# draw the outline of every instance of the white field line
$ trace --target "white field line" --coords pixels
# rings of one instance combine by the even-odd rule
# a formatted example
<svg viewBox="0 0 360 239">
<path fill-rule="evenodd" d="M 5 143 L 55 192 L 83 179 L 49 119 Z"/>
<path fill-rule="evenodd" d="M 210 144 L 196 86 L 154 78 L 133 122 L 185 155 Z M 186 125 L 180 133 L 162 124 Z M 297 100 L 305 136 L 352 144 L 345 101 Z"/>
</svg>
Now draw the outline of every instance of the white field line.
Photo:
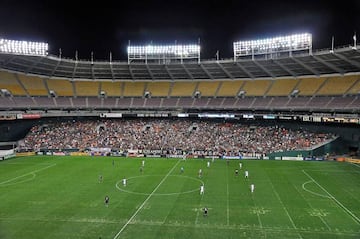
<svg viewBox="0 0 360 239">
<path fill-rule="evenodd" d="M 306 188 L 305 185 L 307 185 L 309 183 L 315 183 L 311 180 L 309 181 L 308 181 L 302 184 L 302 186 L 303 190 L 308 192 L 314 195 L 326 198 L 331 198 L 327 195 L 325 195 L 314 192 Z"/>
<path fill-rule="evenodd" d="M 26 176 L 31 175 L 44 170 L 54 166 L 57 164 L 55 163 L 53 164 L 52 164 L 46 167 L 38 169 L 39 170 L 35 170 L 25 174 L 18 176 L 2 182 L 0 182 L 0 185 L 2 185 L 13 181 Z"/>
<path fill-rule="evenodd" d="M 262 229 L 257 226 L 239 224 L 241 225 L 229 225 L 229 226 L 221 224 L 207 224 L 195 225 L 192 223 L 165 223 L 165 225 L 163 221 L 154 221 L 138 220 L 134 220 L 131 224 L 139 225 L 143 225 L 154 226 L 163 225 L 171 227 L 194 228 L 199 228 L 224 229 L 232 229 L 230 230 L 238 229 L 256 231 L 260 231 L 265 230 L 268 232 L 295 232 L 294 228 L 284 227 L 265 227 Z M 36 218 L 31 217 L 29 218 L 24 217 L 0 217 L 0 220 L 5 221 L 11 221 L 46 222 L 59 222 L 82 223 L 96 223 L 96 225 L 101 224 L 117 224 L 122 221 L 108 220 L 101 218 L 75 218 L 71 219 L 67 218 L 50 218 L 52 217 Z M 326 231 L 316 228 L 314 230 L 310 230 L 307 228 L 298 228 L 299 231 L 306 233 L 313 233 L 319 235 L 324 234 L 328 235 L 347 236 L 357 236 L 359 231 L 353 230 L 348 230 L 332 232 Z"/>
<path fill-rule="evenodd" d="M 355 215 L 340 202 L 332 195 L 323 187 L 316 181 L 307 173 L 306 174 L 305 170 L 302 170 L 305 175 L 306 175 L 315 183 L 325 192 L 329 195 L 329 197 L 339 205 L 343 210 L 349 214 L 356 223 L 360 225 L 360 219 Z"/>
<path fill-rule="evenodd" d="M 260 218 L 259 213 L 256 213 L 256 214 L 258 218 L 259 226 L 262 230 L 263 228 L 262 222 Z M 254 199 L 252 194 L 251 193 L 251 197 L 254 203 L 255 207 L 257 207 L 257 206 Z M 265 237 L 266 239 L 266 235 L 265 233 Z"/>
<path fill-rule="evenodd" d="M 309 206 L 313 211 L 314 209 L 312 206 L 306 199 L 299 190 L 295 187 L 294 187 L 304 200 Z M 333 231 L 332 230 L 326 222 L 322 217 L 322 216 L 319 215 L 318 217 L 328 229 L 329 231 Z"/>
<path fill-rule="evenodd" d="M 360 165 L 359 165 L 355 163 L 350 163 L 353 165 L 360 168 Z"/>
<path fill-rule="evenodd" d="M 140 206 L 130 218 L 119 231 L 114 237 L 114 239 L 117 239 L 119 236 L 124 230 L 127 226 L 136 216 L 155 192 L 162 184 L 172 172 L 176 167 L 179 164 L 180 160 L 178 160 L 178 161 L 173 167 L 165 176 L 156 187 L 144 201 Z"/>
<path fill-rule="evenodd" d="M 297 228 L 289 213 L 280 197 L 275 188 L 271 180 L 269 180 L 270 182 L 270 184 L 277 198 L 281 204 L 289 219 L 293 227 L 293 228 L 297 230 Z M 302 237 L 300 233 L 298 233 L 299 237 L 300 238 L 302 239 Z"/>
</svg>

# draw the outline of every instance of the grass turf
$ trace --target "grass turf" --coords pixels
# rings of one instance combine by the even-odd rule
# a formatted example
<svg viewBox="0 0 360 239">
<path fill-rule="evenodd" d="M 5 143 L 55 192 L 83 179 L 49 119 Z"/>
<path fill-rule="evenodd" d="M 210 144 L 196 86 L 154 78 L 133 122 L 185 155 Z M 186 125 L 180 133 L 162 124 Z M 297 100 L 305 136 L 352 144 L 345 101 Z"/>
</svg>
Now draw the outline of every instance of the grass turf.
<svg viewBox="0 0 360 239">
<path fill-rule="evenodd" d="M 103 238 L 140 238 L 144 239 L 175 238 L 199 239 L 222 238 L 360 238 L 360 166 L 351 164 L 334 162 L 253 161 L 242 160 L 243 166 L 237 177 L 234 170 L 239 167 L 239 161 L 230 161 L 229 166 L 224 160 L 215 160 L 208 169 L 206 165 L 207 160 L 196 159 L 184 161 L 177 159 L 145 159 L 144 171 L 140 173 L 141 158 L 35 156 L 31 157 L 16 158 L 0 162 L 0 238 L 55 238 Z M 104 198 L 107 194 L 111 198 L 108 208 L 104 204 Z M 203 182 L 205 186 L 205 194 L 200 196 L 199 189 Z M 204 217 L 201 209 L 206 206 L 209 210 L 208 216 Z M 250 192 L 250 183 L 255 183 L 255 193 Z M 244 170 L 249 170 L 249 179 L 244 179 Z M 121 184 L 124 177 L 128 179 L 126 188 Z M 203 175 L 199 179 L 197 171 L 203 168 Z M 103 175 L 103 181 L 99 183 L 99 175 Z M 185 172 L 179 172 L 182 165 Z"/>
</svg>

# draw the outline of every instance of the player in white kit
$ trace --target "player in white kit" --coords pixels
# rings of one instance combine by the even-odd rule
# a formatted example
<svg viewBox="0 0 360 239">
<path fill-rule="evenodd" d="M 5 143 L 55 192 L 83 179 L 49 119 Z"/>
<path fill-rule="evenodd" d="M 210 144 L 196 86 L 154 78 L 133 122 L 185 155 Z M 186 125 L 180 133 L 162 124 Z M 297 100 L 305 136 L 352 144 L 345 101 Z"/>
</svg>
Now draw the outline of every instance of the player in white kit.
<svg viewBox="0 0 360 239">
<path fill-rule="evenodd" d="M 249 173 L 246 169 L 245 174 L 245 178 L 248 179 L 249 175 Z"/>
<path fill-rule="evenodd" d="M 123 185 L 124 186 L 128 185 L 127 184 L 127 179 L 125 178 L 122 179 Z"/>
<path fill-rule="evenodd" d="M 250 187 L 251 192 L 253 193 L 255 188 L 255 185 L 253 184 L 251 184 Z"/>
<path fill-rule="evenodd" d="M 203 195 L 204 193 L 204 185 L 201 185 L 200 188 L 200 195 Z"/>
</svg>

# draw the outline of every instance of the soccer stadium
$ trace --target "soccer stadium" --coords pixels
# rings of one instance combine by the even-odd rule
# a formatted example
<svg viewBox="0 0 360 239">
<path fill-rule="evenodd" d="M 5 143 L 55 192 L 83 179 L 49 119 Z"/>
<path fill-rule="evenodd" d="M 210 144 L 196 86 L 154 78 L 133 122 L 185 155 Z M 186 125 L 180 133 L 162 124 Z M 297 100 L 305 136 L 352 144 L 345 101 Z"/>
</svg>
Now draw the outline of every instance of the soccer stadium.
<svg viewBox="0 0 360 239">
<path fill-rule="evenodd" d="M 181 45 L 127 45 L 128 60 L 94 60 L 72 59 L 48 53 L 48 43 L 0 39 L 0 154 L 0 238 L 155 238 L 327 238 L 360 238 L 360 52 L 354 35 L 354 44 L 318 50 L 312 48 L 312 34 L 306 33 L 293 35 L 233 42 L 233 57 L 226 59 L 200 59 L 201 44 Z"/>
</svg>

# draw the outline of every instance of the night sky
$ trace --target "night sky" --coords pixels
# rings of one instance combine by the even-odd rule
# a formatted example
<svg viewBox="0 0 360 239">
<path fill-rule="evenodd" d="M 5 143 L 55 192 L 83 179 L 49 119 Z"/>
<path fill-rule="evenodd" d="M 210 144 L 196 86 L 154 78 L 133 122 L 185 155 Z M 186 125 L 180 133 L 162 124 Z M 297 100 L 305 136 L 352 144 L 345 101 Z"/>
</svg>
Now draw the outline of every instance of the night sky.
<svg viewBox="0 0 360 239">
<path fill-rule="evenodd" d="M 249 1 L 221 0 L 194 1 L 186 0 L 152 0 L 84 1 L 32 1 L 2 0 L 0 4 L 0 38 L 19 40 L 40 41 L 49 43 L 51 54 L 57 55 L 61 47 L 63 57 L 74 58 L 76 49 L 80 59 L 89 59 L 93 50 L 95 59 L 102 60 L 108 59 L 110 50 L 113 55 L 113 60 L 127 60 L 126 49 L 129 39 L 132 45 L 149 44 L 172 44 L 176 42 L 182 44 L 197 43 L 200 38 L 202 59 L 214 58 L 218 49 L 220 53 L 220 58 L 232 58 L 232 41 L 272 37 L 296 33 L 308 32 L 313 34 L 313 49 L 331 48 L 331 37 L 335 36 L 335 46 L 339 46 L 352 44 L 354 32 L 358 32 L 357 40 L 360 40 L 360 0 L 327 0 L 277 1 L 253 0 Z"/>
</svg>

